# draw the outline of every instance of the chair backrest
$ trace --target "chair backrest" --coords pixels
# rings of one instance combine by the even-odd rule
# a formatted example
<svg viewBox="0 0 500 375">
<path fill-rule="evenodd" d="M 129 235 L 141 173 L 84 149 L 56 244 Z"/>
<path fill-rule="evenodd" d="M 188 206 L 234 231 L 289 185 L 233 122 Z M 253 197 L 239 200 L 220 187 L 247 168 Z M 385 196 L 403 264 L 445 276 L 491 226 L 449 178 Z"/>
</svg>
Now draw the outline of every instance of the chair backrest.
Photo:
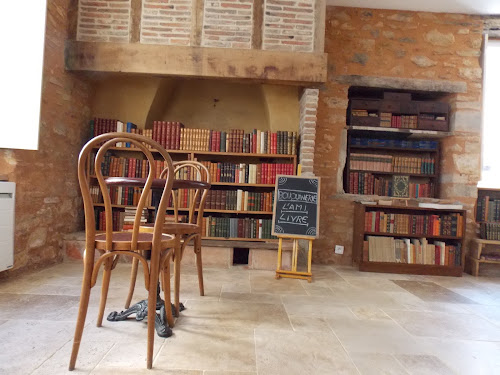
<svg viewBox="0 0 500 375">
<path fill-rule="evenodd" d="M 179 186 L 180 190 L 173 190 L 172 193 L 174 213 L 175 220 L 178 221 L 179 203 L 179 195 L 189 191 L 187 195 L 188 215 L 188 222 L 192 224 L 198 224 L 201 228 L 203 217 L 203 213 L 208 192 L 211 186 L 211 176 L 206 166 L 199 162 L 187 160 L 173 163 L 175 173 L 174 174 L 176 180 L 175 184 Z M 160 176 L 161 179 L 167 171 L 165 169 Z M 185 180 L 185 184 L 181 183 Z"/>
<path fill-rule="evenodd" d="M 165 183 L 159 205 L 153 233 L 153 248 L 161 239 L 162 229 L 169 197 L 171 193 L 174 177 L 174 168 L 171 158 L 166 150 L 158 143 L 149 138 L 136 134 L 117 132 L 103 134 L 92 139 L 84 146 L 80 154 L 78 164 L 78 176 L 84 204 L 85 220 L 85 225 L 87 244 L 93 243 L 96 232 L 96 224 L 94 211 L 95 207 L 90 191 L 91 179 L 96 177 L 103 197 L 105 217 L 106 249 L 112 249 L 113 220 L 111 199 L 105 177 L 102 172 L 102 163 L 107 152 L 118 143 L 131 143 L 139 153 L 147 162 L 147 176 L 138 201 L 132 232 L 132 249 L 136 248 L 138 237 L 141 217 L 151 191 L 151 186 L 156 176 L 155 159 L 153 153 L 166 163 L 162 173 Z M 89 176 L 89 163 L 93 163 L 95 176 Z M 98 148 L 95 158 L 93 152 Z"/>
</svg>

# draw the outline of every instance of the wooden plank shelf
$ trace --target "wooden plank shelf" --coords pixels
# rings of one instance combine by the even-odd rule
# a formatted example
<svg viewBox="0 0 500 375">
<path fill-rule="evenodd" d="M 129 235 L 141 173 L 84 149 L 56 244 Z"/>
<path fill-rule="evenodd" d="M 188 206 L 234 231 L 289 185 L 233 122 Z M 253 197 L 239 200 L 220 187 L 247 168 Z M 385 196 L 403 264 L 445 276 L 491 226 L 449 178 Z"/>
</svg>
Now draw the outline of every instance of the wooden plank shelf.
<svg viewBox="0 0 500 375">
<path fill-rule="evenodd" d="M 423 234 L 406 234 L 396 233 L 376 232 L 363 232 L 366 236 L 370 235 L 371 236 L 383 236 L 394 237 L 419 238 L 423 238 L 435 240 L 457 240 L 457 241 L 462 239 L 462 237 L 452 236 L 429 235 Z"/>
<path fill-rule="evenodd" d="M 390 133 L 402 135 L 406 136 L 410 138 L 416 137 L 419 138 L 442 138 L 450 136 L 451 134 L 450 132 L 427 130 L 412 129 L 398 128 L 380 127 L 374 126 L 358 126 L 352 125 L 350 126 L 346 126 L 346 129 L 353 131 L 367 131 L 385 133 Z"/>
<path fill-rule="evenodd" d="M 214 186 L 231 186 L 250 187 L 270 187 L 274 188 L 276 186 L 273 184 L 261 184 L 245 183 L 241 183 L 223 182 L 212 182 L 211 185 Z"/>
<path fill-rule="evenodd" d="M 228 210 L 206 209 L 204 209 L 204 213 L 211 213 L 234 214 L 243 214 L 248 215 L 246 214 L 261 215 L 272 215 L 272 211 L 250 211 Z M 112 208 L 137 208 L 133 205 L 127 205 L 111 204 Z M 183 212 L 188 212 L 190 208 L 178 208 L 178 211 Z M 99 207 L 104 207 L 104 203 L 95 203 L 94 206 Z M 144 208 L 151 209 L 155 209 L 155 206 L 148 206 Z M 167 210 L 174 210 L 174 207 L 167 207 Z"/>
<path fill-rule="evenodd" d="M 439 177 L 435 174 L 425 174 L 417 173 L 397 172 L 388 172 L 382 171 L 368 170 L 350 169 L 351 172 L 362 172 L 374 174 L 379 175 L 392 175 L 390 176 L 397 175 L 401 175 L 417 177 L 430 178 L 435 178 Z"/>
<path fill-rule="evenodd" d="M 423 153 L 433 153 L 439 151 L 436 149 L 432 149 L 414 148 L 392 147 L 377 146 L 371 145 L 357 145 L 351 144 L 349 145 L 351 149 L 360 149 L 388 151 L 414 152 Z"/>
<path fill-rule="evenodd" d="M 218 156 L 234 156 L 238 157 L 259 158 L 289 159 L 294 159 L 298 156 L 294 154 L 280 154 L 258 153 L 246 153 L 224 152 L 201 151 L 191 150 L 167 150 L 168 153 L 175 154 L 193 154 L 197 155 Z M 140 149 L 132 147 L 110 147 L 109 150 L 124 151 L 130 152 L 134 152 L 143 153 Z M 155 150 L 150 150 L 154 153 L 160 153 Z M 96 149 L 100 148 L 97 145 L 95 148 Z"/>
<path fill-rule="evenodd" d="M 247 238 L 234 238 L 214 237 L 202 237 L 203 240 L 210 240 L 229 241 L 240 241 L 259 242 L 278 242 L 278 239 L 267 239 Z"/>
<path fill-rule="evenodd" d="M 462 267 L 460 266 L 425 265 L 421 264 L 391 263 L 392 262 L 360 262 L 359 267 L 359 271 L 372 272 L 392 273 L 401 274 L 433 275 L 440 276 L 453 276 L 458 277 L 462 276 Z"/>
</svg>

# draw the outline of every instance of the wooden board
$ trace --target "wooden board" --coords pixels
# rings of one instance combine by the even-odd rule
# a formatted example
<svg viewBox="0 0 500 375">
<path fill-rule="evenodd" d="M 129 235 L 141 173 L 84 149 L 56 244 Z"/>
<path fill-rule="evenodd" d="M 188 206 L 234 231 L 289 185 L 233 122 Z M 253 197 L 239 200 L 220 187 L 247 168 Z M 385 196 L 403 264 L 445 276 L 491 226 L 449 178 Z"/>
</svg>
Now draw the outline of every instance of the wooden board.
<svg viewBox="0 0 500 375">
<path fill-rule="evenodd" d="M 65 51 L 65 69 L 71 71 L 77 71 L 142 74 L 204 78 L 221 78 L 304 86 L 313 87 L 325 82 L 327 78 L 327 53 L 299 53 L 295 52 L 195 47 L 146 44 L 134 43 L 104 43 L 73 41 L 67 41 Z"/>
<path fill-rule="evenodd" d="M 272 234 L 281 237 L 286 237 L 312 239 L 317 238 L 319 231 L 320 180 L 319 178 L 310 178 L 295 176 L 278 175 L 276 179 L 274 204 L 273 211 L 273 224 Z"/>
</svg>

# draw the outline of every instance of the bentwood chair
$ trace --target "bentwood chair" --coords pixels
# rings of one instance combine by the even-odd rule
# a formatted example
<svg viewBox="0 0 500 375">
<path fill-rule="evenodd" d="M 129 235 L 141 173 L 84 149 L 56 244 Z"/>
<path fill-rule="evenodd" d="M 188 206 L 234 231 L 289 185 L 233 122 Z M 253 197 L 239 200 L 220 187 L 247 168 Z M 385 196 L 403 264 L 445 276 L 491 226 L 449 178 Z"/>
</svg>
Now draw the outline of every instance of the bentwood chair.
<svg viewBox="0 0 500 375">
<path fill-rule="evenodd" d="M 173 319 L 170 303 L 170 259 L 173 255 L 172 249 L 175 248 L 175 236 L 163 234 L 164 218 L 174 179 L 174 169 L 172 161 L 166 150 L 158 143 L 140 135 L 125 133 L 107 133 L 94 138 L 85 145 L 80 154 L 78 164 L 78 177 L 84 204 L 86 240 L 86 249 L 84 257 L 84 270 L 78 316 L 69 368 L 74 370 L 87 313 L 91 288 L 95 285 L 100 267 L 103 266 L 103 277 L 97 327 L 101 327 L 111 274 L 120 256 L 132 256 L 135 262 L 142 262 L 145 278 L 145 286 L 148 291 L 147 342 L 147 368 L 152 368 L 158 278 L 161 272 L 165 295 L 165 309 L 167 321 L 172 327 Z M 111 199 L 101 166 L 106 152 L 118 142 L 130 142 L 141 152 L 149 165 L 148 173 L 138 203 L 132 231 L 124 232 L 113 232 Z M 139 232 L 141 216 L 147 201 L 155 175 L 153 150 L 165 161 L 164 183 L 155 223 L 150 234 Z M 97 234 L 94 212 L 94 203 L 90 193 L 89 184 L 92 177 L 88 175 L 87 161 L 95 164 L 95 175 L 103 197 L 105 214 L 105 233 Z M 99 147 L 94 160 L 89 160 L 95 147 Z M 141 254 L 150 249 L 150 262 Z M 96 250 L 100 253 L 97 261 L 94 261 Z"/>
<path fill-rule="evenodd" d="M 211 186 L 211 177 L 207 168 L 202 164 L 196 161 L 182 161 L 174 163 L 175 173 L 174 190 L 172 190 L 172 201 L 174 213 L 173 221 L 168 221 L 163 224 L 163 233 L 175 236 L 177 245 L 174 251 L 174 271 L 175 289 L 174 296 L 175 316 L 179 316 L 180 306 L 180 275 L 181 261 L 186 245 L 192 241 L 196 260 L 200 296 L 204 295 L 203 273 L 201 247 L 202 227 L 204 207 L 208 192 Z M 125 308 L 129 307 L 133 296 L 137 272 L 138 261 L 133 259 L 130 286 Z M 181 201 L 184 201 L 188 207 L 187 222 L 179 222 L 179 213 Z M 140 231 L 149 232 L 153 229 L 151 225 L 143 225 Z M 160 176 L 161 179 L 168 171 L 164 170 Z"/>
</svg>

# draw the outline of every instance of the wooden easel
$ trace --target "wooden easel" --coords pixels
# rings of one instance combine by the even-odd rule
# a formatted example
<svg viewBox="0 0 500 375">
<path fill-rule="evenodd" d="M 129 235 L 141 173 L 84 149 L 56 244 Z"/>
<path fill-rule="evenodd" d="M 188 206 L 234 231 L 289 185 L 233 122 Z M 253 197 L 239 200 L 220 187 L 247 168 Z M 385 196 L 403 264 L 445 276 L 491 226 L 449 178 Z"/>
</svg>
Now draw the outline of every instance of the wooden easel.
<svg viewBox="0 0 500 375">
<path fill-rule="evenodd" d="M 282 277 L 289 278 L 302 279 L 306 280 L 310 283 L 312 280 L 312 272 L 311 268 L 312 258 L 312 239 L 309 237 L 300 237 L 282 236 L 278 236 L 279 240 L 278 256 L 278 260 L 275 279 L 278 279 Z M 304 239 L 309 241 L 308 252 L 308 265 L 307 272 L 301 272 L 297 271 L 297 266 L 299 247 L 298 240 Z M 290 271 L 282 269 L 282 247 L 283 239 L 289 239 L 293 239 L 292 256 L 292 270 Z"/>
</svg>

